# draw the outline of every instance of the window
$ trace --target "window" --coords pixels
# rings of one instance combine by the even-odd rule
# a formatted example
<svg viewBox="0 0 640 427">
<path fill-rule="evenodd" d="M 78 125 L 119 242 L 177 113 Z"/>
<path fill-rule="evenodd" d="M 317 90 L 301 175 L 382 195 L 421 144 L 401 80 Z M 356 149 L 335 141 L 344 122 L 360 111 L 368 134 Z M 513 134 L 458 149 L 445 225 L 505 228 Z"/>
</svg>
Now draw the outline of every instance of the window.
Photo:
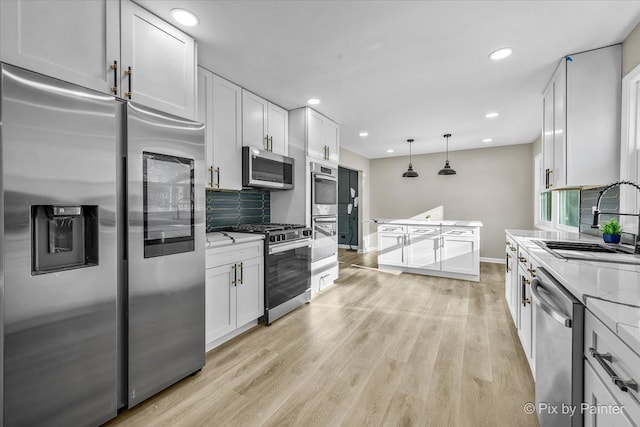
<svg viewBox="0 0 640 427">
<path fill-rule="evenodd" d="M 570 227 L 579 227 L 580 201 L 580 190 L 565 190 L 563 191 L 559 191 L 558 216 L 558 224 Z"/>
<path fill-rule="evenodd" d="M 546 192 L 544 193 L 540 193 L 540 216 L 539 220 L 543 222 L 551 222 L 552 218 L 552 192 Z"/>
</svg>

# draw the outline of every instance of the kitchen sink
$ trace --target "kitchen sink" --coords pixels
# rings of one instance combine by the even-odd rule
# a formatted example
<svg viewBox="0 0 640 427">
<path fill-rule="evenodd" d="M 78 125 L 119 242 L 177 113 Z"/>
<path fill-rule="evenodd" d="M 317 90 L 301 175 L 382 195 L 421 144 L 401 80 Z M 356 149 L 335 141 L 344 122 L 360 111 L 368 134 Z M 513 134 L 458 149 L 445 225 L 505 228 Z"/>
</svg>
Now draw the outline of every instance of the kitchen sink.
<svg viewBox="0 0 640 427">
<path fill-rule="evenodd" d="M 567 260 L 577 260 L 625 264 L 640 265 L 640 255 L 634 254 L 634 249 L 619 245 L 610 245 L 602 243 L 592 242 L 566 241 L 554 241 L 536 240 L 534 242 L 551 254 L 559 258 Z"/>
</svg>

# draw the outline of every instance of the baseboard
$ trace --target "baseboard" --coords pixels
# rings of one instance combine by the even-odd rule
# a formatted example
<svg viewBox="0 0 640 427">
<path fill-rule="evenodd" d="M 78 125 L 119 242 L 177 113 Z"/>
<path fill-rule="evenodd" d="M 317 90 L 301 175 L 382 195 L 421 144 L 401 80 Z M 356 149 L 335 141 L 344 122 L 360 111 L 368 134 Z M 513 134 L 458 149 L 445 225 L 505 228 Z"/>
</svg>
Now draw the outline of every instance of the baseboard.
<svg viewBox="0 0 640 427">
<path fill-rule="evenodd" d="M 505 264 L 505 259 L 503 258 L 494 258 L 484 257 L 480 257 L 480 262 L 492 263 L 501 264 Z"/>
<path fill-rule="evenodd" d="M 359 247 L 356 245 L 352 245 L 338 244 L 338 248 L 345 249 L 352 249 L 360 251 Z"/>
<path fill-rule="evenodd" d="M 224 343 L 242 334 L 256 326 L 259 322 L 256 320 L 249 322 L 246 324 L 227 334 L 206 344 L 205 351 L 208 352 L 219 346 Z"/>
</svg>

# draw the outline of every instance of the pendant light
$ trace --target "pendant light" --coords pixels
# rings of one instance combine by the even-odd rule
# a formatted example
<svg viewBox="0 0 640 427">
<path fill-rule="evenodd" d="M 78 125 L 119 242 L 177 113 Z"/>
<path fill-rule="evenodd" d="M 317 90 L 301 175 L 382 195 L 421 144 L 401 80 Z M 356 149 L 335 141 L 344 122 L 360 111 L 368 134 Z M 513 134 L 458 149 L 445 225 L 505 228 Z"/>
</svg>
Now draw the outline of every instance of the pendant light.
<svg viewBox="0 0 640 427">
<path fill-rule="evenodd" d="M 446 159 L 445 166 L 438 173 L 438 175 L 455 175 L 456 171 L 450 167 L 449 161 L 448 158 L 448 138 L 451 137 L 451 134 L 446 134 L 442 136 L 446 139 Z"/>
<path fill-rule="evenodd" d="M 410 160 L 409 165 L 407 171 L 403 173 L 403 177 L 413 178 L 418 177 L 418 173 L 413 170 L 412 163 L 412 158 L 411 145 L 414 140 L 412 139 L 408 139 L 407 142 L 409 143 L 410 149 Z"/>
</svg>

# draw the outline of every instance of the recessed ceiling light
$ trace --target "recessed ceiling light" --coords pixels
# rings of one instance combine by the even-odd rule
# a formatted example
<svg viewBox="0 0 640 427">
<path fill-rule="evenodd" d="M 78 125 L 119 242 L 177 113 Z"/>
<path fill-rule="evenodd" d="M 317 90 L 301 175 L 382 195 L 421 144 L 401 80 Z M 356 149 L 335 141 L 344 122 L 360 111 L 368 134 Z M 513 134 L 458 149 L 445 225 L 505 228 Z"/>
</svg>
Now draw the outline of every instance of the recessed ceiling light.
<svg viewBox="0 0 640 427">
<path fill-rule="evenodd" d="M 171 14 L 176 21 L 181 24 L 189 27 L 198 25 L 199 21 L 196 15 L 189 11 L 184 9 L 177 8 L 171 10 Z"/>
<path fill-rule="evenodd" d="M 395 151 L 393 149 L 389 149 L 385 151 L 388 153 L 392 153 Z"/>
<path fill-rule="evenodd" d="M 368 132 L 360 132 L 359 135 L 361 137 L 366 137 L 368 136 Z"/>
<path fill-rule="evenodd" d="M 490 138 L 486 138 L 482 140 L 482 142 L 487 143 L 492 142 L 492 139 Z"/>
<path fill-rule="evenodd" d="M 311 98 L 307 100 L 307 103 L 310 105 L 316 105 L 320 104 L 320 100 L 316 98 Z"/>
<path fill-rule="evenodd" d="M 512 48 L 506 47 L 505 48 L 501 48 L 489 54 L 489 58 L 493 60 L 500 60 L 506 58 L 512 54 L 513 50 Z"/>
<path fill-rule="evenodd" d="M 485 115 L 486 118 L 490 119 L 495 118 L 499 116 L 499 113 L 497 112 L 490 112 Z"/>
</svg>

